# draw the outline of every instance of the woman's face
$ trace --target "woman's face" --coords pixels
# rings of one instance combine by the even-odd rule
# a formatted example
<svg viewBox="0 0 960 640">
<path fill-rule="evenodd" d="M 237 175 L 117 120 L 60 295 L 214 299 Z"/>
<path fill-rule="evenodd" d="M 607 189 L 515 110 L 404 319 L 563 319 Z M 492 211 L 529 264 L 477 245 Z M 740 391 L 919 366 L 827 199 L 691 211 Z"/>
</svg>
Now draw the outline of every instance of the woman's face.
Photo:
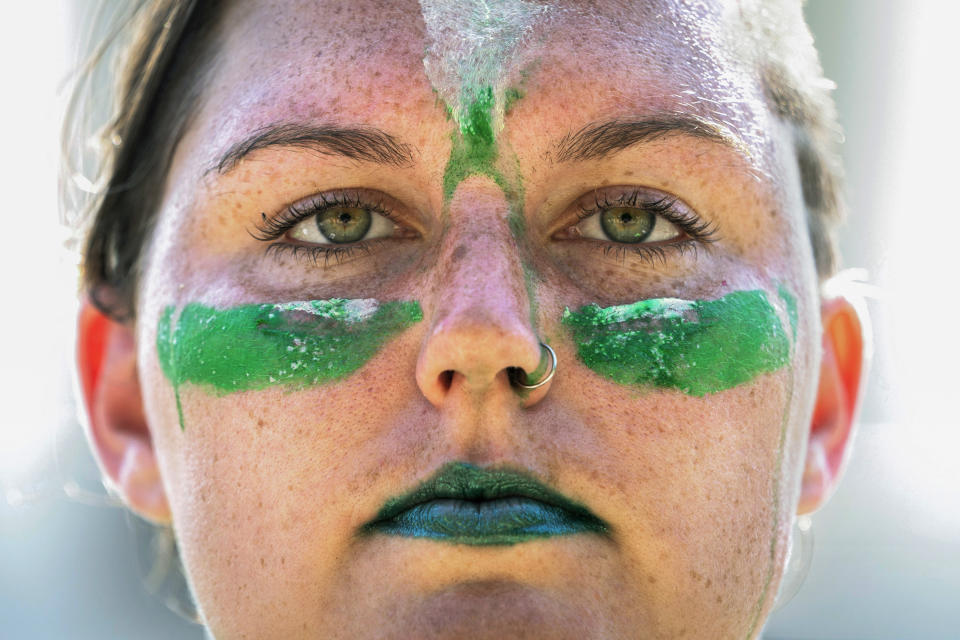
<svg viewBox="0 0 960 640">
<path fill-rule="evenodd" d="M 215 67 L 172 163 L 139 290 L 137 345 L 145 405 L 180 548 L 205 620 L 217 637 L 637 637 L 745 637 L 757 632 L 775 597 L 797 492 L 815 385 L 819 330 L 812 260 L 789 136 L 766 109 L 757 77 L 734 50 L 736 12 L 654 3 L 544 9 L 531 2 L 454 4 L 233 2 L 219 21 Z M 510 366 L 532 372 L 542 364 L 540 342 L 553 346 L 559 366 L 549 385 L 524 394 L 511 384 Z M 395 502 L 438 474 L 446 474 L 413 499 Z"/>
</svg>

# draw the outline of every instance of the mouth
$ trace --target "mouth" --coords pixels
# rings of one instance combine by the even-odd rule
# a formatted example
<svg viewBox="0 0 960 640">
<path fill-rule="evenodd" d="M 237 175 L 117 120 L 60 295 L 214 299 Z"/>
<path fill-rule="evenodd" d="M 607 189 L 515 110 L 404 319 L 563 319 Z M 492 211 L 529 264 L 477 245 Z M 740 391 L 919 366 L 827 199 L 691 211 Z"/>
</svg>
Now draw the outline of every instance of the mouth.
<svg viewBox="0 0 960 640">
<path fill-rule="evenodd" d="M 451 543 L 481 546 L 508 545 L 549 537 L 580 534 L 608 534 L 609 526 L 586 508 L 525 474 L 505 469 L 484 469 L 465 463 L 446 464 L 432 477 L 406 494 L 388 500 L 373 519 L 361 528 L 361 533 L 440 540 Z"/>
</svg>

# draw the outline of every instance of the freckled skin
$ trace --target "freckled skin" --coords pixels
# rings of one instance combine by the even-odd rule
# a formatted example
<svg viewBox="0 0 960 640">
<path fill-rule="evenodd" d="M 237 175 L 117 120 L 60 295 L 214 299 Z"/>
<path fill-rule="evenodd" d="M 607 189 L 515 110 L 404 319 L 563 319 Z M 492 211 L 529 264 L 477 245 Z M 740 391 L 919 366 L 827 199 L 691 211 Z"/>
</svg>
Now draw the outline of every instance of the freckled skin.
<svg viewBox="0 0 960 640">
<path fill-rule="evenodd" d="M 179 545 L 205 620 L 217 638 L 426 638 L 471 637 L 755 638 L 775 595 L 797 491 L 816 378 L 819 337 L 815 278 L 789 133 L 773 121 L 760 102 L 756 76 L 725 48 L 729 11 L 708 3 L 602 3 L 558 12 L 529 43 L 525 59 L 536 59 L 497 136 L 514 154 L 523 186 L 523 234 L 516 235 L 507 194 L 488 174 L 465 177 L 445 199 L 443 178 L 450 156 L 453 127 L 422 69 L 425 32 L 416 2 L 407 3 L 231 2 L 220 22 L 220 66 L 173 160 L 138 295 L 139 368 L 146 410 L 170 502 Z M 357 371 L 337 382 L 294 391 L 271 387 L 219 396 L 186 386 L 180 391 L 186 431 L 180 431 L 175 395 L 156 358 L 156 327 L 165 307 L 197 302 L 218 308 L 273 301 L 331 299 L 419 300 L 424 318 L 394 337 Z M 620 305 L 651 298 L 716 299 L 737 290 L 762 290 L 774 299 L 781 284 L 797 298 L 797 331 L 789 366 L 717 393 L 696 397 L 669 390 L 632 388 L 604 379 L 577 361 L 577 346 L 560 322 L 564 308 Z M 590 509 L 612 527 L 608 539 L 568 536 L 507 547 L 468 548 L 425 540 L 356 536 L 387 498 L 409 489 L 450 461 L 520 467 Z M 399 223 L 419 234 L 328 265 L 265 254 L 265 246 L 247 233 L 260 218 L 310 195 L 337 188 L 367 188 L 389 195 Z M 639 185 L 674 195 L 719 227 L 716 244 L 651 262 L 632 255 L 608 256 L 588 241 L 558 241 L 555 234 L 577 222 L 575 199 L 605 185 Z M 287 121 L 375 126 L 413 146 L 415 160 L 410 167 L 374 167 L 313 153 L 266 149 L 223 176 L 205 172 L 223 150 L 265 124 Z M 703 140 L 670 137 L 595 161 L 562 165 L 551 160 L 557 140 L 591 122 L 665 109 L 707 115 L 742 133 L 751 157 Z M 540 340 L 549 341 L 558 356 L 558 373 L 546 391 L 523 399 L 509 387 L 506 367 L 537 368 Z"/>
</svg>

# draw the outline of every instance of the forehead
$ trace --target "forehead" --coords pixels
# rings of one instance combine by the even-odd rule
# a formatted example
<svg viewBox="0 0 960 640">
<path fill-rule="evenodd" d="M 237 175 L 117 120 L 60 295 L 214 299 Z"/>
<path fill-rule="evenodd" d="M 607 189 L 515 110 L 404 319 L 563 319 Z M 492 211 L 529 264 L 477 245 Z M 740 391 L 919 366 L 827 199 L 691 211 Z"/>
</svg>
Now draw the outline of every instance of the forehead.
<svg viewBox="0 0 960 640">
<path fill-rule="evenodd" d="M 454 4 L 431 1 L 385 2 L 354 0 L 349 2 L 297 1 L 251 2 L 230 3 L 220 21 L 217 71 L 203 108 L 217 140 L 207 140 L 209 148 L 222 148 L 251 130 L 280 121 L 297 120 L 371 124 L 389 130 L 401 129 L 435 109 L 439 97 L 449 108 L 456 108 L 456 94 L 470 81 L 491 81 L 499 92 L 512 87 L 523 92 L 526 107 L 539 116 L 548 115 L 559 135 L 592 121 L 658 112 L 689 114 L 717 124 L 759 156 L 765 155 L 766 114 L 756 72 L 738 44 L 740 19 L 737 10 L 722 2 L 598 2 L 538 3 L 521 0 L 471 0 Z"/>
</svg>

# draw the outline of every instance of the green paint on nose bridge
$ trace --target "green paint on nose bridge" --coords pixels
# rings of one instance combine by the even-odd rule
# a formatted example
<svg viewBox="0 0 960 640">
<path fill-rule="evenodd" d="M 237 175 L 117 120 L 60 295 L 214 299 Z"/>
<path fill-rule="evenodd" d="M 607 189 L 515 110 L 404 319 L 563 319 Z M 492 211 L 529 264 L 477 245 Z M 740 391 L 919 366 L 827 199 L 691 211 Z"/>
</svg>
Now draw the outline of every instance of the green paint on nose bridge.
<svg viewBox="0 0 960 640">
<path fill-rule="evenodd" d="M 191 302 L 182 309 L 174 327 L 175 307 L 167 306 L 158 324 L 157 347 L 161 368 L 174 387 L 183 426 L 178 387 L 186 383 L 199 385 L 215 395 L 280 386 L 295 390 L 344 378 L 360 368 L 393 336 L 422 319 L 422 311 L 417 301 L 378 302 L 372 299 L 358 300 L 332 299 L 271 304 L 254 304 L 222 309 Z"/>
<path fill-rule="evenodd" d="M 507 224 L 514 239 L 520 243 L 525 233 L 526 223 L 523 210 L 524 190 L 517 157 L 513 155 L 515 166 L 509 173 L 514 179 L 509 179 L 503 170 L 503 162 L 498 148 L 495 124 L 496 97 L 492 86 L 477 87 L 468 83 L 461 86 L 460 95 L 466 106 L 459 110 L 447 104 L 447 114 L 459 125 L 451 133 L 451 151 L 443 175 L 443 188 L 444 204 L 448 206 L 459 184 L 471 176 L 485 176 L 491 179 L 503 193 L 509 206 Z M 531 325 L 536 325 L 537 304 L 531 269 L 523 257 L 524 283 L 530 300 Z M 504 93 L 502 108 L 507 109 L 523 97 L 522 91 L 509 87 Z"/>
<path fill-rule="evenodd" d="M 562 323 L 572 331 L 580 360 L 597 373 L 620 384 L 672 388 L 694 396 L 701 396 L 725 390 L 749 381 L 761 374 L 778 370 L 789 362 L 791 345 L 776 310 L 763 290 L 736 291 L 716 300 L 688 301 L 670 298 L 646 300 L 627 305 L 602 308 L 595 304 L 582 307 L 577 311 L 564 310 Z"/>
<path fill-rule="evenodd" d="M 475 97 L 466 107 L 463 114 L 453 114 L 460 127 L 451 134 L 451 152 L 443 175 L 443 191 L 445 201 L 449 202 L 460 182 L 472 175 L 484 175 L 490 177 L 505 193 L 510 190 L 506 180 L 500 171 L 495 166 L 498 156 L 493 123 L 493 112 L 495 101 L 492 87 L 484 87 L 473 93 Z"/>
</svg>

